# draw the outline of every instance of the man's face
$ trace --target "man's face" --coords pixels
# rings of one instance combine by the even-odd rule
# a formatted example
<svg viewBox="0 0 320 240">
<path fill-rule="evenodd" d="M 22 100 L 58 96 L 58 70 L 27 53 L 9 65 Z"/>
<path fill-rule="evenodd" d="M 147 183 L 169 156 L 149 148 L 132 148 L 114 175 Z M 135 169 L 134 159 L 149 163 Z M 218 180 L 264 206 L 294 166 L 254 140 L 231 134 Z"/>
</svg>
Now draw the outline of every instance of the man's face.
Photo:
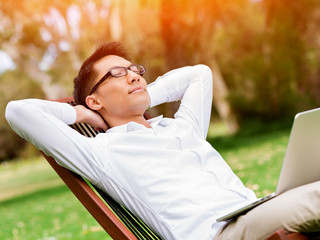
<svg viewBox="0 0 320 240">
<path fill-rule="evenodd" d="M 128 73 L 126 76 L 118 77 L 113 77 L 111 76 L 104 81 L 95 91 L 92 95 L 94 95 L 100 101 L 104 111 L 110 116 L 124 117 L 135 115 L 142 115 L 150 104 L 150 98 L 147 89 L 147 84 L 144 78 L 138 74 L 128 69 Z M 128 67 L 133 64 L 120 56 L 110 55 L 101 59 L 94 64 L 94 70 L 98 73 L 96 78 L 91 87 L 92 87 L 111 69 L 115 67 Z"/>
</svg>

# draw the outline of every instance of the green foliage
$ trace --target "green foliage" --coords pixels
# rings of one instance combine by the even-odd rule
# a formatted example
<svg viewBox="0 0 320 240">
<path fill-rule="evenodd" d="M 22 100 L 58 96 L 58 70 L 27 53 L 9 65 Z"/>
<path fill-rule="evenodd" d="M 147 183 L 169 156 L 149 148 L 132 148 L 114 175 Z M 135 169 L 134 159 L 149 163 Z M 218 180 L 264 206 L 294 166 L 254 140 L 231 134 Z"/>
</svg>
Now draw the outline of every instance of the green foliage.
<svg viewBox="0 0 320 240">
<path fill-rule="evenodd" d="M 215 67 L 221 71 L 221 82 L 228 87 L 227 105 L 241 122 L 249 117 L 272 120 L 285 116 L 290 116 L 297 111 L 317 107 L 320 103 L 320 53 L 319 49 L 320 4 L 319 0 L 297 0 L 293 1 L 264 0 L 260 1 L 238 0 L 154 0 L 110 1 L 56 0 L 52 1 L 22 0 L 20 1 L 1 1 L 0 6 L 1 24 L 0 39 L 0 48 L 8 53 L 13 59 L 17 67 L 15 78 L 30 79 L 30 85 L 49 85 L 55 94 L 71 95 L 73 88 L 73 81 L 83 60 L 90 55 L 94 48 L 102 42 L 118 40 L 126 45 L 134 61 L 145 65 L 147 69 L 145 77 L 151 83 L 156 77 L 176 67 L 201 63 L 209 65 L 215 72 Z M 22 146 L 21 140 L 7 133 L 8 127 L 0 127 L 1 135 L 7 135 L 9 144 L 1 142 L 6 150 L 0 150 L 0 159 L 17 156 L 11 142 L 17 141 L 16 146 Z M 47 71 L 42 71 L 37 67 L 50 46 L 56 50 L 54 62 Z M 165 104 L 155 109 L 156 114 L 162 113 L 171 117 L 176 109 L 176 104 Z M 25 94 L 12 95 L 0 98 L 2 110 L 11 97 L 39 97 L 28 89 Z M 74 28 L 68 15 L 71 8 L 77 9 L 79 16 L 78 27 Z M 60 46 L 61 42 L 68 43 L 68 47 L 64 50 Z M 51 36 L 45 40 L 42 36 L 43 32 Z M 221 112 L 216 104 L 214 110 Z M 43 89 L 45 95 L 49 96 L 48 91 Z M 72 34 L 78 30 L 77 38 Z M 64 26 L 64 32 L 57 26 Z M 59 89 L 52 85 L 57 84 Z"/>
<path fill-rule="evenodd" d="M 311 69 L 307 64 L 307 54 L 310 50 L 310 47 L 304 39 L 305 30 L 302 26 L 308 25 L 310 20 L 305 18 L 306 1 L 295 1 L 295 4 L 283 3 L 286 1 L 266 1 L 266 5 L 253 5 L 249 7 L 239 15 L 242 18 L 225 28 L 220 29 L 217 40 L 217 46 L 216 51 L 219 62 L 229 88 L 232 89 L 229 96 L 229 100 L 238 116 L 241 119 L 252 116 L 268 119 L 274 119 L 283 116 L 289 116 L 302 109 L 317 107 L 316 97 L 311 90 L 318 86 L 312 77 Z M 299 13 L 302 16 L 295 16 Z"/>
<path fill-rule="evenodd" d="M 44 96 L 41 89 L 39 85 L 33 81 L 31 81 L 23 74 L 18 71 L 10 71 L 0 76 L 0 110 L 1 114 L 0 123 L 0 162 L 8 159 L 17 157 L 23 151 L 26 144 L 24 140 L 23 140 L 14 133 L 5 119 L 5 114 L 4 116 L 6 106 L 9 101 L 14 100 L 24 99 L 30 96 L 37 98 L 43 98 Z"/>
</svg>

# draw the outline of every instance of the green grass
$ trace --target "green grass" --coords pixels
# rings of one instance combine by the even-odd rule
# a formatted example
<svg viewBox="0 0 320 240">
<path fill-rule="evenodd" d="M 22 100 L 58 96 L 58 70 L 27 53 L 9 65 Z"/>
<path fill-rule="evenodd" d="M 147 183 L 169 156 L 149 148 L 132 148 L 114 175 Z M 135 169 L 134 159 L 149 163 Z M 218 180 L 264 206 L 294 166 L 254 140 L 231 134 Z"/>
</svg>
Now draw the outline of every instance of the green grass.
<svg viewBox="0 0 320 240">
<path fill-rule="evenodd" d="M 34 159 L 0 164 L 0 240 L 7 240 L 38 240 L 46 240 L 83 239 L 87 240 L 94 239 L 111 239 L 94 219 L 67 188 L 43 158 L 39 157 Z M 284 124 L 285 128 L 283 126 L 255 124 L 251 123 L 236 135 L 227 135 L 224 124 L 216 123 L 209 128 L 208 140 L 221 154 L 245 185 L 254 190 L 259 198 L 275 190 L 282 162 L 288 141 L 290 124 Z"/>
<path fill-rule="evenodd" d="M 0 179 L 1 183 L 0 188 L 1 197 L 0 204 L 0 240 L 48 240 L 83 239 L 87 240 L 104 239 L 111 239 L 95 220 L 87 211 L 64 184 L 43 157 L 31 160 L 16 162 L 1 165 L 0 172 Z"/>
<path fill-rule="evenodd" d="M 207 141 L 208 140 L 211 144 L 223 157 L 233 170 L 246 186 L 255 191 L 255 192 L 258 197 L 262 197 L 275 191 L 282 164 L 288 142 L 291 124 L 287 121 L 285 121 L 280 124 L 263 125 L 262 123 L 251 122 L 240 132 L 234 135 L 226 135 L 225 127 L 219 123 L 210 127 Z"/>
</svg>

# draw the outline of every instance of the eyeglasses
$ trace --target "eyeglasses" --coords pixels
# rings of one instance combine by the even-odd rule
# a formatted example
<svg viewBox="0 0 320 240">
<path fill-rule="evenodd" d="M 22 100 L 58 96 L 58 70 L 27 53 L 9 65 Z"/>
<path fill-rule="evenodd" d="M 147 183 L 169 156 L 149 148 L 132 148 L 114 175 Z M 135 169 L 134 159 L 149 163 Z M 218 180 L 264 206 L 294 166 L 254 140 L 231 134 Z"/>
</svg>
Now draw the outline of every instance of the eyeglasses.
<svg viewBox="0 0 320 240">
<path fill-rule="evenodd" d="M 124 76 L 126 76 L 128 73 L 128 69 L 133 72 L 142 76 L 145 72 L 145 70 L 144 66 L 140 65 L 133 64 L 128 67 L 115 67 L 113 68 L 102 77 L 95 85 L 90 92 L 89 95 L 96 91 L 96 90 L 99 86 L 101 84 L 108 78 L 111 76 L 117 78 Z"/>
</svg>

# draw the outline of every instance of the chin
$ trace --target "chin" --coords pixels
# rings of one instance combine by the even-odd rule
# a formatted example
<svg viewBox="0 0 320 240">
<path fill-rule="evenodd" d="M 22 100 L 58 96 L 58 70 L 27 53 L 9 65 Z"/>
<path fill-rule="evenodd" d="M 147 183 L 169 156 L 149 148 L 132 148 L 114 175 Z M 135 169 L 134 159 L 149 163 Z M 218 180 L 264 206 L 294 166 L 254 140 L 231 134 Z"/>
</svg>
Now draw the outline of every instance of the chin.
<svg viewBox="0 0 320 240">
<path fill-rule="evenodd" d="M 145 108 L 146 110 L 150 105 L 150 100 L 149 95 L 145 96 L 147 95 L 143 96 L 139 96 L 141 97 L 134 99 L 136 100 L 132 102 L 133 104 L 131 105 L 138 105 Z"/>
<path fill-rule="evenodd" d="M 137 105 L 132 105 L 132 108 L 131 108 L 135 113 L 135 115 L 143 115 L 146 110 L 148 109 L 149 105 L 150 104 L 135 104 Z"/>
</svg>

